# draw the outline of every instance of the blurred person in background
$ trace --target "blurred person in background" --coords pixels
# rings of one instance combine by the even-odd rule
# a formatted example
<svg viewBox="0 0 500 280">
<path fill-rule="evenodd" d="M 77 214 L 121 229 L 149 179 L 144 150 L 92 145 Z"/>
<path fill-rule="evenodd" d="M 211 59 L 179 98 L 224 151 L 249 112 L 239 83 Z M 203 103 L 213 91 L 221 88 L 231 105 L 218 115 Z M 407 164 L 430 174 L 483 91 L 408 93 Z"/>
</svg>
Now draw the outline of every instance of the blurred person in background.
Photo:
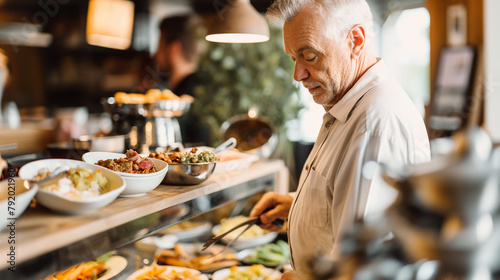
<svg viewBox="0 0 500 280">
<path fill-rule="evenodd" d="M 206 30 L 203 22 L 199 16 L 195 14 L 184 15 L 174 16 L 163 19 L 160 24 L 160 36 L 158 48 L 154 58 L 161 71 L 167 73 L 168 88 L 178 95 L 188 94 L 194 98 L 194 102 L 196 102 L 196 97 L 193 90 L 201 83 L 197 76 L 198 64 L 201 56 L 205 50 L 205 44 L 204 37 Z M 188 112 L 179 118 L 179 121 L 183 142 L 189 146 L 193 146 L 208 145 L 210 141 L 209 129 L 201 124 L 201 119 L 192 112 Z"/>
<path fill-rule="evenodd" d="M 423 119 L 406 93 L 389 72 L 382 59 L 376 57 L 373 48 L 373 26 L 371 12 L 366 0 L 276 0 L 266 12 L 270 20 L 284 22 L 283 29 L 284 50 L 295 63 L 293 78 L 307 88 L 315 102 L 323 106 L 325 112 L 318 137 L 301 174 L 297 191 L 289 195 L 266 193 L 252 209 L 251 217 L 260 216 L 264 229 L 279 230 L 271 221 L 278 219 L 288 219 L 288 239 L 292 256 L 291 260 L 294 270 L 283 274 L 282 279 L 312 279 L 309 260 L 318 254 L 331 257 L 334 261 L 340 259 L 341 236 L 351 229 L 356 222 L 374 213 L 380 213 L 393 202 L 398 192 L 379 181 L 362 179 L 362 169 L 366 162 L 375 161 L 398 165 L 422 163 L 430 160 L 429 142 Z"/>
</svg>

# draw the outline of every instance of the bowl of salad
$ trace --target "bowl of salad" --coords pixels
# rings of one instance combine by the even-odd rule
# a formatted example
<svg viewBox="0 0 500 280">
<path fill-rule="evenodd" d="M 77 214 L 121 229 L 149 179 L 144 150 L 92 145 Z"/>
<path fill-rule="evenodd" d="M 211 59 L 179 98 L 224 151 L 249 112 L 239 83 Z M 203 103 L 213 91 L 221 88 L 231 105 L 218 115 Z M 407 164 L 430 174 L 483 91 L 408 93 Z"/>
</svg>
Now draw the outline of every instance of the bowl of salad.
<svg viewBox="0 0 500 280">
<path fill-rule="evenodd" d="M 45 159 L 31 162 L 23 166 L 19 171 L 19 177 L 26 180 L 35 181 L 34 185 L 37 185 L 36 181 L 42 180 L 60 167 L 69 167 L 69 171 L 55 180 L 50 180 L 49 183 L 41 184 L 35 197 L 39 203 L 45 207 L 57 212 L 68 214 L 79 214 L 91 212 L 112 202 L 125 189 L 126 185 L 125 181 L 118 175 L 104 168 L 76 160 L 66 159 Z"/>
<path fill-rule="evenodd" d="M 169 185 L 194 185 L 199 184 L 207 180 L 214 171 L 217 161 L 214 153 L 204 150 L 200 150 L 196 148 L 192 148 L 189 152 L 179 152 L 167 153 L 157 152 L 149 154 L 149 158 L 161 160 L 168 163 L 168 170 L 162 183 Z"/>
</svg>

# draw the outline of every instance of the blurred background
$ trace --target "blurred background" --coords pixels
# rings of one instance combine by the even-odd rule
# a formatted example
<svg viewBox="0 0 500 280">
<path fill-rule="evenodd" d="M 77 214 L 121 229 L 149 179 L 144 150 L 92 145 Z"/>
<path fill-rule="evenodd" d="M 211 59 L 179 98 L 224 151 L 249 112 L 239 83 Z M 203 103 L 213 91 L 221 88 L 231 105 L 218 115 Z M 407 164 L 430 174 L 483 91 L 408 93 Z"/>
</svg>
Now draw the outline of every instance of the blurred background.
<svg viewBox="0 0 500 280">
<path fill-rule="evenodd" d="M 110 20 L 105 26 L 123 31 L 130 25 L 130 35 L 124 46 L 106 47 L 93 45 L 86 35 L 98 19 L 89 8 L 89 1 L 63 0 L 1 0 L 0 5 L 0 48 L 8 59 L 7 67 L 10 74 L 4 83 L 3 92 L 0 96 L 3 124 L 0 130 L 0 143 L 4 148 L 1 154 L 8 156 L 43 153 L 49 144 L 63 142 L 84 135 L 111 132 L 113 124 L 102 103 L 102 99 L 110 97 L 116 92 L 143 93 L 152 88 L 167 89 L 166 76 L 152 58 L 157 50 L 159 35 L 158 24 L 164 17 L 195 12 L 201 15 L 207 22 L 220 13 L 227 4 L 226 0 L 166 0 L 124 1 L 130 8 L 128 18 L 122 13 L 120 20 L 111 20 L 113 12 L 100 10 Z M 498 124 L 493 123 L 498 105 L 498 56 L 491 51 L 498 46 L 493 29 L 497 21 L 488 6 L 497 5 L 493 0 L 474 1 L 470 0 L 404 0 L 398 1 L 368 0 L 374 14 L 377 53 L 386 61 L 390 69 L 408 93 L 426 120 L 431 138 L 445 137 L 470 124 L 483 125 L 492 135 L 495 142 L 500 141 Z M 293 64 L 282 50 L 281 27 L 270 25 L 271 39 L 265 43 L 242 44 L 207 43 L 206 52 L 200 62 L 199 70 L 204 75 L 204 82 L 192 108 L 211 129 L 211 144 L 216 145 L 222 141 L 219 130 L 223 122 L 236 115 L 245 113 L 254 106 L 275 125 L 281 141 L 274 156 L 284 158 L 295 176 L 315 139 L 323 111 L 292 78 Z M 465 76 L 466 81 L 451 93 L 439 85 L 443 54 L 463 47 L 473 55 Z M 272 2 L 271 0 L 254 0 L 250 2 L 262 15 Z M 6 115 L 19 110 L 20 121 Z"/>
</svg>

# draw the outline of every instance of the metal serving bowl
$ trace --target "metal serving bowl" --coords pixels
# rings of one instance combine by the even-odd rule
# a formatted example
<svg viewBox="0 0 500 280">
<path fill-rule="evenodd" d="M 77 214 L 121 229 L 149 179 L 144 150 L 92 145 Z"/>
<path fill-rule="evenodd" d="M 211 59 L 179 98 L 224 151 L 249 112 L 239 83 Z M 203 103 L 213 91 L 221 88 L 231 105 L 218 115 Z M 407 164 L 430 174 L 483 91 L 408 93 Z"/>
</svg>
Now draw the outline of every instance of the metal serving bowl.
<svg viewBox="0 0 500 280">
<path fill-rule="evenodd" d="M 169 185 L 195 185 L 204 182 L 214 171 L 217 162 L 206 162 L 204 163 L 172 163 L 168 165 L 168 170 L 166 175 L 162 183 Z"/>
</svg>

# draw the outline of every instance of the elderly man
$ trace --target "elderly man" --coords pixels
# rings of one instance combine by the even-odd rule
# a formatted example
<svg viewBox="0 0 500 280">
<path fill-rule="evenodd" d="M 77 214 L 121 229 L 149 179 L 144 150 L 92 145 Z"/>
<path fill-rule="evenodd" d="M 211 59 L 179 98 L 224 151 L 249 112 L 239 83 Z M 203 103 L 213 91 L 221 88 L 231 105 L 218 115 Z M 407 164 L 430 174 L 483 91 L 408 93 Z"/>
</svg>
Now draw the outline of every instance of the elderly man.
<svg viewBox="0 0 500 280">
<path fill-rule="evenodd" d="M 371 212 L 383 210 L 395 195 L 393 190 L 383 185 L 364 182 L 361 173 L 362 168 L 367 161 L 375 161 L 401 165 L 430 161 L 429 141 L 423 119 L 405 92 L 390 74 L 383 61 L 375 56 L 372 46 L 372 15 L 366 0 L 276 0 L 266 13 L 270 20 L 284 22 L 283 35 L 285 51 L 295 63 L 294 79 L 302 83 L 308 90 L 315 102 L 324 106 L 323 126 L 302 171 L 297 192 L 290 195 L 266 193 L 255 206 L 249 216 L 260 216 L 265 228 L 273 230 L 278 229 L 270 222 L 278 218 L 289 220 L 288 235 L 294 271 L 284 274 L 282 279 L 309 279 L 307 259 L 318 253 L 329 255 L 334 259 L 339 257 L 341 235 L 349 230 L 357 219 L 365 217 Z"/>
</svg>

